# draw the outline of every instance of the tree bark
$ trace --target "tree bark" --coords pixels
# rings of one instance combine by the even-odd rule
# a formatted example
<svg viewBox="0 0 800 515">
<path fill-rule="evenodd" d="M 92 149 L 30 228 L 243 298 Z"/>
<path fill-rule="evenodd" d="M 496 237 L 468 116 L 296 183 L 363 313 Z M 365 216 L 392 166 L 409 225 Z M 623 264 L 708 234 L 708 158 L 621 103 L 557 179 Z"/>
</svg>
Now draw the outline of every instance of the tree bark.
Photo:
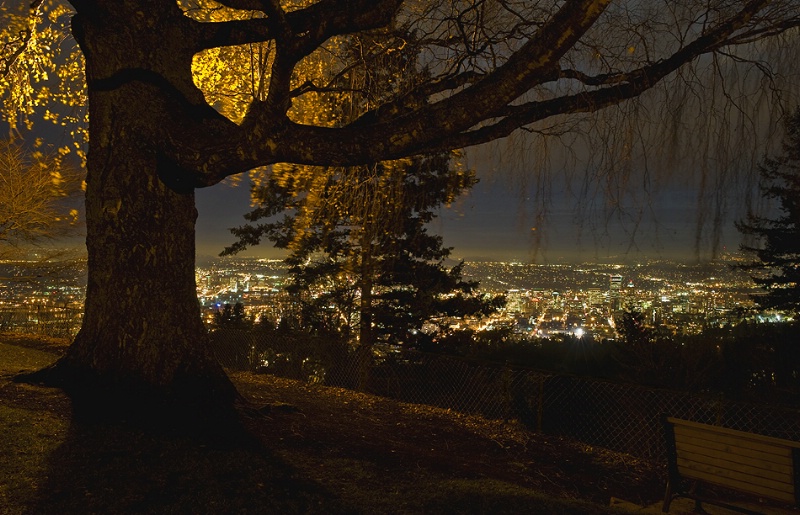
<svg viewBox="0 0 800 515">
<path fill-rule="evenodd" d="M 174 192 L 159 178 L 165 165 L 136 141 L 124 120 L 136 112 L 123 114 L 120 109 L 125 92 L 90 94 L 93 135 L 89 150 L 86 201 L 88 280 L 83 324 L 68 352 L 50 372 L 50 382 L 63 387 L 95 409 L 97 403 L 139 404 L 143 409 L 162 415 L 180 406 L 182 417 L 222 411 L 232 407 L 236 392 L 222 368 L 211 355 L 196 296 L 195 267 L 195 219 L 194 192 Z"/>
<path fill-rule="evenodd" d="M 111 410 L 134 417 L 192 421 L 230 416 L 237 391 L 211 353 L 207 332 L 202 322 L 196 294 L 195 269 L 195 223 L 197 215 L 193 189 L 180 184 L 180 172 L 158 154 L 159 127 L 180 118 L 180 113 L 172 113 L 170 93 L 147 80 L 147 75 L 111 84 L 103 83 L 110 73 L 126 69 L 126 50 L 110 44 L 96 44 L 85 31 L 77 37 L 87 55 L 87 76 L 91 133 L 87 163 L 86 211 L 88 263 L 88 278 L 83 325 L 66 355 L 51 367 L 26 379 L 61 387 L 70 393 L 76 406 L 89 415 Z"/>
<path fill-rule="evenodd" d="M 359 312 L 359 338 L 357 352 L 357 357 L 359 373 L 359 380 L 358 387 L 359 391 L 366 392 L 369 384 L 370 375 L 373 364 L 374 330 L 372 326 L 373 322 L 373 303 L 374 271 L 372 251 L 371 232 L 362 227 L 360 246 L 360 268 L 359 287 L 360 291 Z"/>
</svg>

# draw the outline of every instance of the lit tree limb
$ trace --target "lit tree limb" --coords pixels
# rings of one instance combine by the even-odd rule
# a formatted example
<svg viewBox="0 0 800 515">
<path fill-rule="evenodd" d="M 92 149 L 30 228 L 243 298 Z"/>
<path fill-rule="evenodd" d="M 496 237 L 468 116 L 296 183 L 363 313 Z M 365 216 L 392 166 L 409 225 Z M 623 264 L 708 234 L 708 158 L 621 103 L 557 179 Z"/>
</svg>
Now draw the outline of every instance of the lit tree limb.
<svg viewBox="0 0 800 515">
<path fill-rule="evenodd" d="M 373 160 L 381 156 L 397 156 L 410 152 L 474 145 L 506 136 L 518 128 L 560 114 L 595 111 L 639 95 L 685 64 L 702 55 L 748 39 L 748 34 L 763 33 L 767 28 L 756 25 L 749 30 L 745 30 L 757 15 L 771 3 L 767 0 L 755 0 L 747 3 L 736 13 L 703 33 L 668 57 L 631 71 L 591 76 L 585 73 L 553 68 L 559 54 L 550 54 L 552 46 L 540 43 L 551 39 L 541 35 L 524 46 L 502 67 L 456 94 L 416 112 L 367 124 L 357 123 L 350 127 L 338 129 L 305 126 L 287 122 L 277 134 L 295 142 L 313 142 L 314 148 L 326 162 L 344 165 Z M 511 102 L 534 86 L 561 78 L 576 78 L 588 86 L 610 86 L 555 98 L 551 100 L 516 104 Z M 566 6 L 542 30 L 546 35 L 548 26 L 554 34 L 598 6 L 591 1 L 579 7 L 570 3 L 571 11 L 565 13 Z M 301 144 L 280 147 L 289 150 L 291 155 L 274 156 L 276 160 L 313 164 L 320 161 Z M 785 30 L 794 23 L 785 21 L 770 31 Z M 222 179 L 212 172 L 207 176 L 212 183 Z M 482 121 L 489 122 L 484 128 L 471 129 Z M 425 127 L 439 127 L 439 131 L 426 131 Z M 468 84 L 472 76 L 464 76 L 463 83 Z M 258 145 L 258 141 L 250 139 L 248 145 Z M 564 41 L 570 47 L 575 41 Z M 444 133 L 450 136 L 436 137 Z"/>
</svg>

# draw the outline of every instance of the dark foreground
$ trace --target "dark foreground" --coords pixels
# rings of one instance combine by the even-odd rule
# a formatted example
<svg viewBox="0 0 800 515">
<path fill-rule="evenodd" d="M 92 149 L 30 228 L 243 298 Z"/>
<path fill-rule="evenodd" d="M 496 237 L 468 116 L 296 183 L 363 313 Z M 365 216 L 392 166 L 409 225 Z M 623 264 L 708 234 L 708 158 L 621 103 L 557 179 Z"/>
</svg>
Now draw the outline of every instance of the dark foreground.
<svg viewBox="0 0 800 515">
<path fill-rule="evenodd" d="M 10 382 L 13 375 L 48 365 L 63 351 L 63 343 L 0 334 L 0 513 L 609 513 L 610 498 L 622 498 L 640 505 L 657 501 L 663 493 L 662 470 L 634 458 L 555 437 L 532 433 L 512 422 L 491 421 L 435 408 L 408 404 L 334 388 L 317 387 L 263 375 L 237 374 L 232 377 L 240 392 L 259 409 L 241 408 L 241 419 L 258 444 L 211 445 L 188 438 L 157 436 L 132 428 L 106 424 L 86 424 L 73 421 L 70 401 L 61 391 Z"/>
</svg>

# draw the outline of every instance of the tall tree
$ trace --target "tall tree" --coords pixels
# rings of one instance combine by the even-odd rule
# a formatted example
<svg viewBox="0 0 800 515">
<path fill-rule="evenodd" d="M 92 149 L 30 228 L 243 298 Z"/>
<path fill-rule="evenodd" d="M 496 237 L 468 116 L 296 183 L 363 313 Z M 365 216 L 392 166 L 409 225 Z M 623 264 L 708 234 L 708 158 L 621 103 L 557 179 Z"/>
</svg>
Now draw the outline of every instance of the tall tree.
<svg viewBox="0 0 800 515">
<path fill-rule="evenodd" d="M 462 279 L 462 263 L 448 268 L 445 263 L 452 249 L 443 247 L 443 238 L 428 233 L 426 226 L 441 206 L 452 201 L 475 183 L 474 173 L 450 168 L 450 155 L 442 154 L 368 166 L 345 168 L 332 175 L 316 202 L 319 206 L 309 220 L 306 214 L 308 196 L 293 191 L 291 183 L 281 185 L 274 181 L 256 188 L 254 195 L 262 204 L 245 217 L 253 223 L 285 213 L 282 219 L 266 223 L 250 224 L 232 230 L 238 241 L 226 249 L 225 254 L 235 253 L 266 238 L 279 248 L 291 249 L 287 260 L 291 282 L 287 288 L 299 297 L 304 306 L 306 324 L 352 336 L 361 360 L 363 381 L 371 363 L 373 347 L 378 342 L 414 347 L 429 335 L 422 331 L 424 325 L 447 320 L 438 330 L 445 333 L 452 317 L 487 316 L 502 305 L 503 297 L 479 295 L 476 281 Z M 342 196 L 340 181 L 349 190 Z"/>
<path fill-rule="evenodd" d="M 800 311 L 800 108 L 796 108 L 793 114 L 786 119 L 782 154 L 776 157 L 767 158 L 759 165 L 761 195 L 777 204 L 777 217 L 749 212 L 745 220 L 740 221 L 735 225 L 742 234 L 755 238 L 756 243 L 752 245 L 742 244 L 740 249 L 754 257 L 753 261 L 739 266 L 743 269 L 753 272 L 752 280 L 764 290 L 763 294 L 753 296 L 753 300 L 763 307 L 789 310 L 796 313 Z"/>
<path fill-rule="evenodd" d="M 520 127 L 544 131 L 563 116 L 600 110 L 640 95 L 671 76 L 693 88 L 696 67 L 684 76 L 677 72 L 687 65 L 751 64 L 751 70 L 770 71 L 761 52 L 773 39 L 791 43 L 800 22 L 796 0 L 695 0 L 655 2 L 595 0 L 556 1 L 502 0 L 469 1 L 413 0 L 223 0 L 209 11 L 202 4 L 167 0 L 72 0 L 71 31 L 83 56 L 89 118 L 86 207 L 89 276 L 83 326 L 64 358 L 37 379 L 66 386 L 85 385 L 74 393 L 76 399 L 113 391 L 144 404 L 176 404 L 202 414 L 214 412 L 208 406 L 227 407 L 235 397 L 234 388 L 210 355 L 195 296 L 194 261 L 194 188 L 214 185 L 226 177 L 258 167 L 283 162 L 329 166 L 348 166 L 474 145 L 507 136 Z M 342 73 L 363 63 L 337 54 L 334 41 L 374 30 L 380 38 L 418 46 L 423 57 L 414 65 L 428 69 L 428 80 L 377 102 L 351 124 L 300 123 L 293 108 L 306 97 L 330 89 L 328 75 L 302 66 L 310 57 L 328 54 Z M 76 100 L 57 88 L 35 82 L 45 64 L 57 62 L 56 47 L 41 45 L 39 27 L 50 27 L 55 21 L 43 15 L 64 8 L 57 0 L 35 1 L 17 31 L 4 31 L 0 68 L 5 104 L 16 106 L 26 94 L 36 103 L 60 93 L 65 104 Z M 267 76 L 241 116 L 232 120 L 213 107 L 197 84 L 199 56 L 211 50 L 249 44 L 264 44 Z M 151 299 L 159 299 L 163 309 L 152 309 Z"/>
</svg>

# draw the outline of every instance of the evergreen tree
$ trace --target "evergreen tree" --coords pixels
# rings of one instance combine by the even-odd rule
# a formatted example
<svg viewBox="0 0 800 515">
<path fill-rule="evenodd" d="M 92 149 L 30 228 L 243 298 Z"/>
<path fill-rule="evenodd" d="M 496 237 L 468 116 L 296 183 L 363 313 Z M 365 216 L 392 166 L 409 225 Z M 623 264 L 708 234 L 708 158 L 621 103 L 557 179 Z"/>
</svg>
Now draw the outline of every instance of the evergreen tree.
<svg viewBox="0 0 800 515">
<path fill-rule="evenodd" d="M 238 302 L 232 305 L 227 303 L 214 314 L 214 322 L 209 335 L 209 345 L 215 357 L 220 364 L 227 368 L 238 370 L 245 370 L 253 367 L 253 359 L 252 352 L 254 341 L 252 332 L 253 326 L 253 320 L 247 317 L 242 303 Z"/>
<path fill-rule="evenodd" d="M 433 218 L 436 209 L 451 201 L 475 184 L 474 173 L 459 168 L 456 152 L 442 152 L 351 167 L 273 166 L 268 179 L 256 178 L 252 197 L 260 207 L 245 217 L 253 222 L 286 212 L 281 221 L 232 230 L 240 240 L 223 253 L 232 253 L 267 238 L 277 247 L 292 250 L 287 260 L 292 281 L 288 288 L 301 301 L 303 329 L 338 335 L 356 343 L 361 357 L 362 387 L 372 358 L 374 343 L 429 346 L 434 334 L 444 333 L 444 326 L 432 331 L 433 321 L 494 311 L 501 301 L 475 295 L 476 283 L 462 280 L 462 263 L 448 269 L 445 264 L 451 249 L 443 247 L 441 237 L 428 234 L 426 226 Z M 352 91 L 343 102 L 321 92 L 318 98 L 331 124 L 365 123 L 361 115 L 375 102 L 428 79 L 428 71 L 416 69 L 411 65 L 419 58 L 416 47 L 402 47 L 388 55 L 374 51 L 381 46 L 366 34 L 342 46 L 343 53 L 359 59 L 378 60 L 368 73 L 352 69 L 335 77 L 332 82 Z M 307 109 L 304 116 L 318 117 L 318 110 Z"/>
<path fill-rule="evenodd" d="M 231 231 L 239 239 L 223 253 L 235 253 L 266 238 L 277 247 L 292 250 L 287 260 L 291 281 L 287 289 L 302 299 L 304 326 L 351 335 L 363 352 L 369 353 L 376 342 L 414 346 L 429 344 L 435 334 L 447 332 L 443 324 L 437 331 L 423 331 L 423 325 L 435 326 L 437 320 L 455 317 L 488 315 L 502 305 L 502 298 L 478 295 L 476 291 L 477 282 L 464 280 L 462 274 L 463 262 L 449 268 L 445 264 L 452 249 L 443 247 L 442 237 L 428 234 L 426 225 L 433 219 L 436 210 L 476 183 L 473 173 L 449 169 L 448 154 L 429 157 L 416 157 L 402 165 L 395 162 L 347 169 L 331 175 L 316 204 L 326 206 L 315 218 L 298 223 L 298 213 L 303 213 L 308 197 L 292 193 L 292 185 L 271 181 L 254 192 L 261 205 L 245 217 L 253 223 L 285 212 L 281 220 L 242 226 Z M 341 180 L 361 184 L 363 196 L 339 197 L 337 183 Z M 358 174 L 361 180 L 343 178 L 343 174 Z"/>
<path fill-rule="evenodd" d="M 754 256 L 754 260 L 738 267 L 753 272 L 752 278 L 766 293 L 752 297 L 761 307 L 798 311 L 800 307 L 800 107 L 785 121 L 785 137 L 781 155 L 773 158 L 766 158 L 759 167 L 761 179 L 760 190 L 763 196 L 777 202 L 778 215 L 774 218 L 749 212 L 745 220 L 736 224 L 739 231 L 745 235 L 754 237 L 759 242 L 753 245 L 742 244 L 740 249 Z"/>
</svg>

